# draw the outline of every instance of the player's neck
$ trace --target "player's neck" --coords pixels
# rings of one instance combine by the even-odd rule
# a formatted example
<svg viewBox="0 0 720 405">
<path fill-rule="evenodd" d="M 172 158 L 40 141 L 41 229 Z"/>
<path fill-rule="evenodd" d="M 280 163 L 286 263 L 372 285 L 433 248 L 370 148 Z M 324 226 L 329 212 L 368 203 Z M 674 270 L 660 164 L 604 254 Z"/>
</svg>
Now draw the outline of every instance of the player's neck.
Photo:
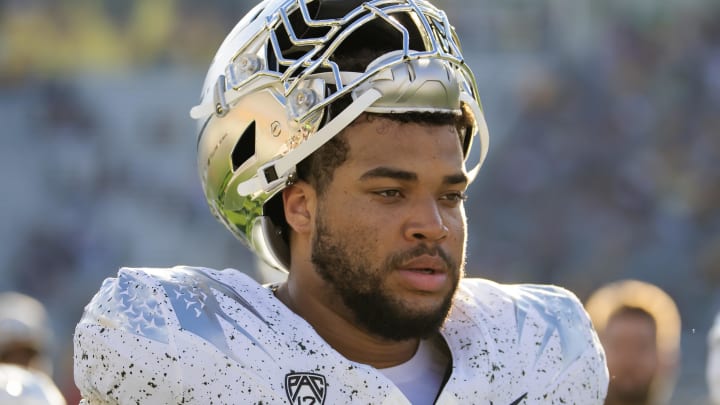
<svg viewBox="0 0 720 405">
<path fill-rule="evenodd" d="M 395 341 L 378 337 L 358 327 L 352 320 L 352 314 L 348 311 L 338 310 L 344 304 L 338 303 L 332 310 L 328 305 L 323 303 L 315 296 L 308 294 L 295 294 L 289 283 L 284 283 L 278 289 L 275 294 L 288 308 L 307 321 L 328 344 L 345 357 L 356 362 L 370 365 L 377 368 L 384 368 L 394 366 L 408 361 L 415 353 L 419 339 L 413 339 L 402 341 Z"/>
</svg>

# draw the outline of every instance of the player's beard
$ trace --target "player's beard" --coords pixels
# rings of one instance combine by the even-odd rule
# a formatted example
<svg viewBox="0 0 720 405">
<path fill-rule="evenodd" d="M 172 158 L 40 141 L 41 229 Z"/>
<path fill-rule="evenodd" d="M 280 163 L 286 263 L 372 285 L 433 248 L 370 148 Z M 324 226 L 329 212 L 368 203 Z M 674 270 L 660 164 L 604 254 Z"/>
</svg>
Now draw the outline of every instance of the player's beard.
<svg viewBox="0 0 720 405">
<path fill-rule="evenodd" d="M 317 272 L 335 291 L 341 298 L 343 302 L 352 312 L 358 325 L 371 333 L 383 338 L 399 341 L 414 338 L 427 338 L 438 332 L 449 312 L 452 305 L 452 300 L 463 271 L 462 267 L 440 248 L 420 245 L 410 250 L 391 255 L 379 266 L 371 261 L 372 249 L 368 245 L 369 235 L 344 232 L 331 232 L 319 216 L 316 222 L 316 232 L 312 242 L 312 261 Z M 385 288 L 384 282 L 389 274 L 405 262 L 413 258 L 424 254 L 437 255 L 444 260 L 453 286 L 438 305 L 428 310 L 419 310 L 408 305 Z"/>
</svg>

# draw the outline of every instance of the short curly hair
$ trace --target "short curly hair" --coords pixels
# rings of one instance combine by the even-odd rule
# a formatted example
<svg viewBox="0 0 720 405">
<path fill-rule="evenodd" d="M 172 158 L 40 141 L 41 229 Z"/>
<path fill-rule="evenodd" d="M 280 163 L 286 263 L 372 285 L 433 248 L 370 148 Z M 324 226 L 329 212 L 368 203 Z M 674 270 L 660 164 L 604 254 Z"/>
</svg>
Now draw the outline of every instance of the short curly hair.
<svg viewBox="0 0 720 405">
<path fill-rule="evenodd" d="M 298 178 L 311 184 L 319 195 L 323 194 L 328 186 L 332 181 L 335 169 L 346 161 L 350 150 L 346 137 L 346 130 L 363 121 L 370 121 L 381 118 L 404 124 L 409 123 L 415 123 L 434 126 L 452 125 L 458 128 L 462 128 L 463 134 L 468 124 L 467 117 L 450 113 L 411 112 L 396 114 L 386 114 L 364 113 L 350 125 L 297 165 L 297 174 Z"/>
</svg>

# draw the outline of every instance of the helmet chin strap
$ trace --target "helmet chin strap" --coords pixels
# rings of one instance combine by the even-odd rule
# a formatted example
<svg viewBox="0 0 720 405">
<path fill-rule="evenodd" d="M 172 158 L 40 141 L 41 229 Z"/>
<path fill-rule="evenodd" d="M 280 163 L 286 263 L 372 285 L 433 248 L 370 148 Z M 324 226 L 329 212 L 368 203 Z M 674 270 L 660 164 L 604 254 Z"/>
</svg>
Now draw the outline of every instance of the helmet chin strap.
<svg viewBox="0 0 720 405">
<path fill-rule="evenodd" d="M 477 134 L 480 145 L 473 149 L 476 149 L 479 155 L 478 160 L 474 167 L 468 170 L 468 183 L 472 183 L 478 174 L 487 154 L 489 143 L 489 133 L 484 115 L 476 101 L 467 93 L 460 93 L 460 101 L 465 103 L 470 106 L 471 109 L 477 124 Z M 472 145 L 473 140 L 471 140 L 471 144 L 467 147 L 469 148 L 468 154 L 465 158 L 466 162 L 469 157 L 469 152 L 473 150 Z"/>
<path fill-rule="evenodd" d="M 268 193 L 277 187 L 286 183 L 290 175 L 295 172 L 296 165 L 311 154 L 345 128 L 371 105 L 383 95 L 378 90 L 370 88 L 366 91 L 344 110 L 322 128 L 299 145 L 292 152 L 285 155 L 260 167 L 252 178 L 240 183 L 237 187 L 238 194 L 242 196 L 250 196 L 254 197 L 258 194 L 263 192 Z"/>
</svg>

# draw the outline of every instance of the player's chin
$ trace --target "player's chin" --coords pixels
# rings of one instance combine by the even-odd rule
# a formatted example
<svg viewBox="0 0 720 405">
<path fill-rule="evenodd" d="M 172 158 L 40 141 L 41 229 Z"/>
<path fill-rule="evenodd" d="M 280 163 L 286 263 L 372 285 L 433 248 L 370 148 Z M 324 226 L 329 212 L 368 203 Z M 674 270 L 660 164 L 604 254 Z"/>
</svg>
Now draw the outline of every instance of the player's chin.
<svg viewBox="0 0 720 405">
<path fill-rule="evenodd" d="M 416 315 L 429 314 L 435 314 L 441 311 L 445 311 L 449 309 L 452 298 L 453 290 L 448 288 L 447 290 L 430 292 L 418 291 L 409 291 L 404 294 L 401 300 L 407 311 Z"/>
</svg>

